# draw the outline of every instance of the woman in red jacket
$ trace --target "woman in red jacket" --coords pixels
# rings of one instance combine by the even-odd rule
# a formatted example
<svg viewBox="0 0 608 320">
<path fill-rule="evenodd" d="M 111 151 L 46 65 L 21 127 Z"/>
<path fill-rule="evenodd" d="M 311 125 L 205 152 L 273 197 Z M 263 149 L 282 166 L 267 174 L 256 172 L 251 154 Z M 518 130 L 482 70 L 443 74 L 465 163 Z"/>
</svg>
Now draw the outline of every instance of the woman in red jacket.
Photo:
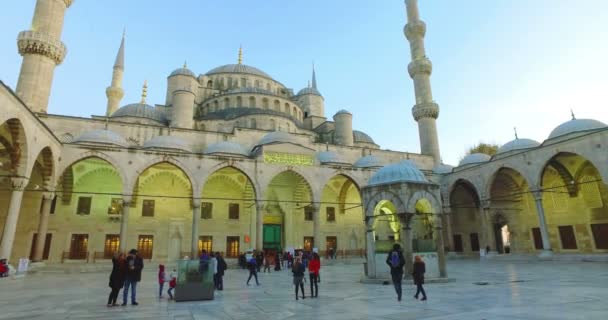
<svg viewBox="0 0 608 320">
<path fill-rule="evenodd" d="M 318 254 L 317 253 L 313 253 L 313 257 L 308 266 L 309 270 L 310 285 L 311 291 L 311 298 L 314 298 L 318 296 L 318 282 L 320 267 L 321 267 L 320 262 L 320 258 Z M 314 283 L 314 288 L 315 290 L 313 292 L 313 285 Z"/>
</svg>

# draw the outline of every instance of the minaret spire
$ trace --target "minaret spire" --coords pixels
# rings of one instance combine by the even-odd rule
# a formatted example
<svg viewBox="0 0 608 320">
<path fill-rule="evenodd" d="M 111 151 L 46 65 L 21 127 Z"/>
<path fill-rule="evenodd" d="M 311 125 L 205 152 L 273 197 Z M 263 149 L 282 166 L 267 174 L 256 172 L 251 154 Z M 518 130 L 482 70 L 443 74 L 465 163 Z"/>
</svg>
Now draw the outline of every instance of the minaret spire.
<svg viewBox="0 0 608 320">
<path fill-rule="evenodd" d="M 569 110 L 571 111 L 571 114 L 572 120 L 576 120 L 575 113 L 574 115 L 573 109 Z"/>
<path fill-rule="evenodd" d="M 404 29 L 404 33 L 410 44 L 412 60 L 408 67 L 408 72 L 414 83 L 416 102 L 412 110 L 413 117 L 418 122 L 419 130 L 419 136 L 422 154 L 433 156 L 435 164 L 439 164 L 441 160 L 436 124 L 436 120 L 439 115 L 439 108 L 438 104 L 434 102 L 430 82 L 430 76 L 432 72 L 432 62 L 427 58 L 424 45 L 424 38 L 426 31 L 426 25 L 420 18 L 418 7 L 418 0 L 405 0 L 408 22 Z"/>
<path fill-rule="evenodd" d="M 238 63 L 240 66 L 243 62 L 243 53 L 242 46 L 239 47 L 238 59 Z"/>
<path fill-rule="evenodd" d="M 148 89 L 148 85 L 147 80 L 145 80 L 143 85 L 141 99 L 140 103 L 142 104 L 146 104 L 147 93 Z"/>
<path fill-rule="evenodd" d="M 312 70 L 312 88 L 317 89 L 317 86 L 316 75 L 314 62 L 313 61 Z"/>
<path fill-rule="evenodd" d="M 120 107 L 120 102 L 124 96 L 124 91 L 122 85 L 125 63 L 125 40 L 126 32 L 127 31 L 123 30 L 122 40 L 117 54 L 113 68 L 112 79 L 111 84 L 106 90 L 106 95 L 108 100 L 106 112 L 106 116 L 110 116 Z"/>
</svg>

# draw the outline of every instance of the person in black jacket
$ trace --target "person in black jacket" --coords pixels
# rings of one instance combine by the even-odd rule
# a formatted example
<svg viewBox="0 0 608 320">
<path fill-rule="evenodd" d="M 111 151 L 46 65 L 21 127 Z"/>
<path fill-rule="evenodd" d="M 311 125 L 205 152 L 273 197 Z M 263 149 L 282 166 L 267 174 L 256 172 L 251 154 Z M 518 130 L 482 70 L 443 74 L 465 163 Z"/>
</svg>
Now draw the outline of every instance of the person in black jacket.
<svg viewBox="0 0 608 320">
<path fill-rule="evenodd" d="M 131 295 L 131 305 L 137 306 L 138 304 L 136 300 L 136 291 L 137 283 L 141 281 L 141 275 L 143 267 L 143 260 L 137 253 L 137 249 L 131 249 L 126 260 L 126 275 L 123 293 L 123 301 L 122 306 L 126 306 L 128 293 L 130 286 L 132 288 Z"/>
<path fill-rule="evenodd" d="M 220 252 L 216 252 L 215 256 L 218 264 L 215 282 L 216 289 L 222 291 L 223 289 L 223 279 L 224 273 L 227 268 L 227 264 L 221 255 Z"/>
<path fill-rule="evenodd" d="M 399 244 L 394 244 L 393 249 L 387 256 L 386 262 L 390 267 L 391 274 L 392 280 L 398 297 L 398 301 L 401 301 L 402 295 L 402 282 L 404 271 L 405 259 L 402 252 Z"/>
<path fill-rule="evenodd" d="M 117 306 L 117 298 L 120 290 L 123 286 L 125 281 L 125 261 L 124 254 L 116 252 L 112 260 L 113 267 L 109 279 L 109 286 L 112 290 L 110 294 L 108 299 L 107 306 L 110 307 Z"/>
<path fill-rule="evenodd" d="M 417 287 L 417 291 L 414 296 L 417 300 L 420 293 L 422 293 L 423 298 L 420 300 L 423 301 L 427 300 L 426 294 L 422 285 L 424 284 L 425 263 L 422 260 L 420 256 L 416 256 L 415 261 L 413 267 L 413 274 L 412 274 L 414 281 L 414 283 Z"/>
<path fill-rule="evenodd" d="M 249 281 L 250 281 L 252 277 L 255 277 L 256 285 L 260 285 L 258 281 L 257 272 L 257 261 L 255 255 L 248 261 L 249 276 L 247 281 L 247 285 L 249 285 Z"/>
<path fill-rule="evenodd" d="M 305 266 L 302 262 L 300 257 L 297 257 L 295 262 L 292 268 L 293 278 L 293 282 L 295 286 L 295 290 L 296 300 L 298 300 L 298 288 L 301 288 L 302 295 L 302 299 L 305 299 L 304 286 L 303 282 L 305 270 Z"/>
</svg>

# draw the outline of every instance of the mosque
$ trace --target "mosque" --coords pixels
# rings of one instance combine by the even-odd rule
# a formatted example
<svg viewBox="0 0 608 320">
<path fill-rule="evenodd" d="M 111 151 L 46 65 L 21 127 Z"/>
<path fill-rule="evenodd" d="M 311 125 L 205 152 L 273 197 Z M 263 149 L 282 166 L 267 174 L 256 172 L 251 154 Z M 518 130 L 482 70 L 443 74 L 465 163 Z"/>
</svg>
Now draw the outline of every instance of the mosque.
<svg viewBox="0 0 608 320">
<path fill-rule="evenodd" d="M 222 65 L 199 75 L 184 65 L 167 76 L 166 101 L 150 104 L 145 83 L 140 101 L 124 104 L 125 40 L 123 36 L 113 67 L 105 111 L 102 106 L 95 107 L 101 115 L 84 118 L 49 113 L 47 109 L 55 67 L 63 62 L 67 49 L 61 38 L 63 19 L 73 0 L 37 0 L 31 29 L 18 34 L 17 45 L 23 60 L 16 89 L 0 85 L 0 258 L 29 258 L 36 262 L 65 263 L 92 263 L 110 258 L 114 252 L 136 247 L 145 259 L 167 261 L 208 250 L 219 251 L 231 259 L 247 249 L 284 250 L 290 248 L 336 252 L 340 256 L 366 256 L 366 274 L 372 278 L 380 274 L 376 257 L 397 241 L 403 245 L 409 258 L 414 253 L 434 252 L 440 276 L 446 276 L 445 255 L 477 255 L 486 248 L 495 253 L 536 255 L 545 258 L 568 254 L 585 255 L 608 253 L 608 153 L 608 127 L 598 120 L 574 118 L 556 127 L 543 143 L 518 137 L 500 147 L 496 155 L 470 154 L 455 167 L 442 164 L 436 125 L 440 107 L 432 98 L 430 78 L 433 69 L 424 47 L 426 24 L 420 19 L 417 0 L 405 0 L 408 21 L 404 32 L 412 50 L 408 71 L 417 97 L 411 113 L 419 128 L 420 154 L 383 150 L 369 135 L 352 127 L 353 114 L 343 109 L 328 118 L 314 67 L 309 85 L 297 92 L 258 68 L 244 64 L 241 50 L 235 64 Z"/>
</svg>

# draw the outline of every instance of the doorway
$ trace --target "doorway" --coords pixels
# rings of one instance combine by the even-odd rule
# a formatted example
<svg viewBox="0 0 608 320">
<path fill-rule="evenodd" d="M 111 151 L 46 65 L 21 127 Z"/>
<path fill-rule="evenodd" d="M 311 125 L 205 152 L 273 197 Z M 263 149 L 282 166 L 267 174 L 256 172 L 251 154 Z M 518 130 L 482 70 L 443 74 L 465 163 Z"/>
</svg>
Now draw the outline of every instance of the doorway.
<svg viewBox="0 0 608 320">
<path fill-rule="evenodd" d="M 281 238 L 282 226 L 277 224 L 264 224 L 263 229 L 263 250 L 272 250 L 281 251 Z"/>
</svg>

